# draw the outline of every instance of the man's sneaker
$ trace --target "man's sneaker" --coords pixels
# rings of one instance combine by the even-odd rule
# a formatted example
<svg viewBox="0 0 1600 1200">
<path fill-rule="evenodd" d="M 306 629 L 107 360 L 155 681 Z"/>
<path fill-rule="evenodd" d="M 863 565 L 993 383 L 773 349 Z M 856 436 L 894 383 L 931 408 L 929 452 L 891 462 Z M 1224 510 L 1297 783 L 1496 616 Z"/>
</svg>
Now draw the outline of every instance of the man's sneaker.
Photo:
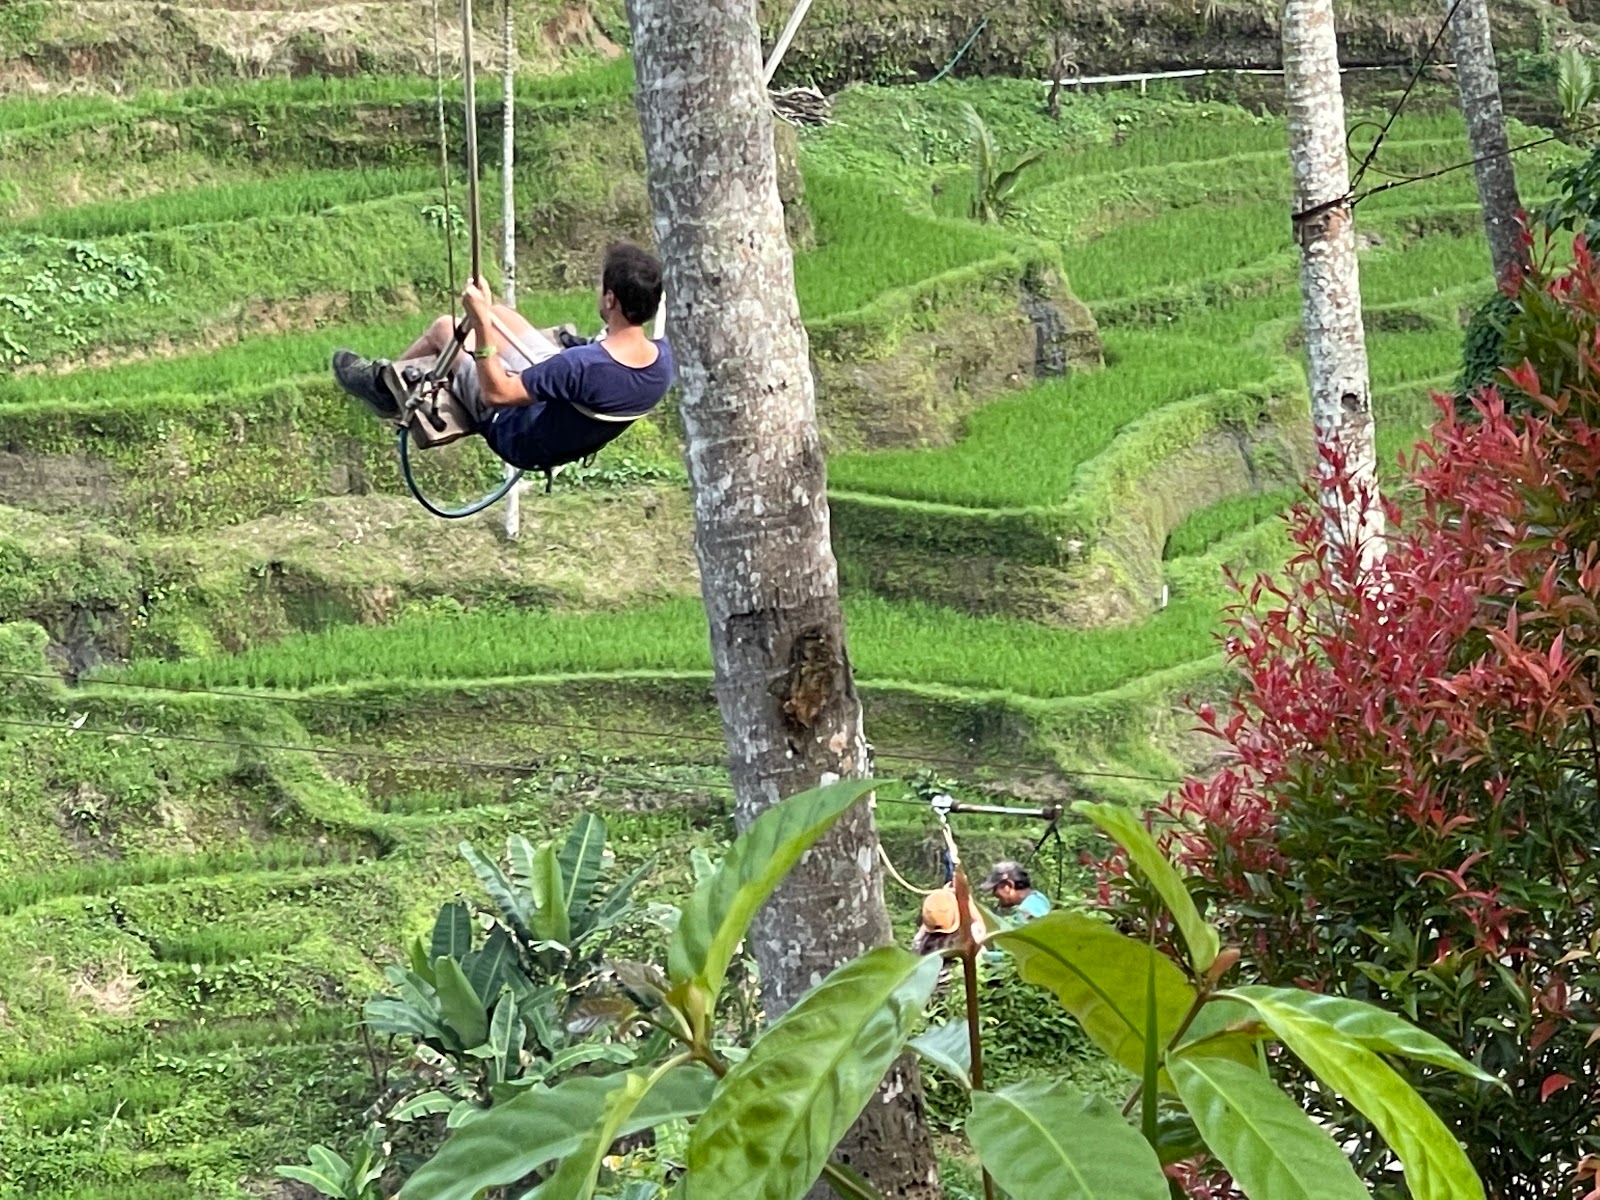
<svg viewBox="0 0 1600 1200">
<path fill-rule="evenodd" d="M 365 403 L 376 415 L 385 420 L 398 421 L 401 415 L 399 404 L 382 379 L 383 369 L 389 365 L 386 360 L 367 360 L 348 350 L 341 349 L 334 353 L 332 361 L 333 372 L 337 381 L 346 392 Z"/>
</svg>

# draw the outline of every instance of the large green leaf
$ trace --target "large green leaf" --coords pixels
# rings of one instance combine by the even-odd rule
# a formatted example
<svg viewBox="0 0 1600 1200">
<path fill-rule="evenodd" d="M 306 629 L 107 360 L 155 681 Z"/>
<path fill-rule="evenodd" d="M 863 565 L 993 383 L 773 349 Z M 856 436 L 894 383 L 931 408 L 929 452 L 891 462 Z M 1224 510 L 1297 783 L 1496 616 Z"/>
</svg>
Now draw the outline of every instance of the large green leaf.
<svg viewBox="0 0 1600 1200">
<path fill-rule="evenodd" d="M 408 948 L 408 953 L 411 969 L 417 976 L 426 981 L 430 987 L 435 981 L 429 949 L 424 943 L 422 938 L 419 936 L 412 939 Z"/>
<path fill-rule="evenodd" d="M 541 940 L 567 945 L 571 935 L 570 915 L 567 907 L 563 877 L 557 850 L 552 842 L 541 847 L 533 859 L 530 891 L 534 907 L 531 922 L 535 935 Z"/>
<path fill-rule="evenodd" d="M 533 890 L 534 861 L 537 851 L 525 836 L 520 834 L 510 834 L 507 839 L 507 861 L 509 869 L 508 877 L 512 888 L 524 912 L 528 912 Z"/>
<path fill-rule="evenodd" d="M 555 1174 L 535 1190 L 529 1200 L 591 1200 L 603 1159 L 625 1123 L 649 1091 L 655 1079 L 650 1074 L 640 1071 L 624 1075 L 618 1085 L 605 1097 L 603 1110 L 593 1128 L 584 1136 L 575 1150 L 563 1158 Z"/>
<path fill-rule="evenodd" d="M 496 926 L 481 949 L 468 955 L 462 962 L 463 971 L 474 990 L 486 1005 L 492 1003 L 506 985 L 512 982 L 511 975 L 522 973 L 515 946 L 505 928 Z"/>
<path fill-rule="evenodd" d="M 1033 1080 L 990 1093 L 974 1092 L 966 1129 L 971 1144 L 989 1173 L 1012 1196 L 1024 1200 L 1169 1200 L 1169 1188 L 1153 1147 L 1105 1099 L 1081 1094 L 1064 1081 Z"/>
<path fill-rule="evenodd" d="M 991 942 L 1012 954 L 1021 978 L 1051 990 L 1099 1047 L 1138 1075 L 1145 1070 L 1145 1016 L 1148 980 L 1153 964 L 1158 1047 L 1164 1048 L 1181 1025 L 1197 995 L 1176 965 L 1144 944 L 1120 934 L 1105 923 L 1080 914 L 1059 911 L 993 937 Z"/>
<path fill-rule="evenodd" d="M 428 959 L 430 963 L 440 957 L 464 958 L 471 951 L 472 935 L 472 926 L 470 910 L 464 902 L 456 901 L 443 905 L 439 910 L 432 933 Z"/>
<path fill-rule="evenodd" d="M 454 1098 L 441 1090 L 433 1089 L 398 1103 L 388 1114 L 389 1118 L 397 1121 L 408 1122 L 424 1117 L 447 1113 L 453 1108 L 456 1102 Z"/>
<path fill-rule="evenodd" d="M 1079 802 L 1072 806 L 1074 811 L 1086 816 L 1122 847 L 1160 897 L 1173 917 L 1189 948 L 1191 963 L 1197 974 L 1203 974 L 1212 966 L 1220 950 L 1220 939 L 1216 930 L 1203 920 L 1181 875 L 1136 816 L 1120 805 Z"/>
<path fill-rule="evenodd" d="M 575 917 L 588 911 L 595 901 L 594 893 L 601 873 L 607 832 L 605 822 L 594 814 L 585 811 L 579 814 L 559 853 L 559 862 L 565 886 L 566 910 Z"/>
<path fill-rule="evenodd" d="M 874 784 L 866 780 L 847 780 L 792 796 L 762 813 L 732 845 L 713 878 L 697 887 L 684 907 L 668 950 L 669 977 L 674 984 L 699 991 L 698 1001 L 688 1005 L 703 1022 L 721 989 L 729 964 L 757 911 L 807 849 L 823 836 L 847 809 L 873 790 Z"/>
<path fill-rule="evenodd" d="M 1343 1152 L 1290 1098 L 1258 1070 L 1222 1058 L 1176 1055 L 1168 1058 L 1168 1072 L 1208 1146 L 1250 1200 L 1368 1200 L 1369 1194 Z"/>
<path fill-rule="evenodd" d="M 539 1085 L 495 1107 L 474 1113 L 453 1130 L 439 1151 L 413 1174 L 399 1193 L 400 1200 L 473 1200 L 485 1188 L 510 1186 L 549 1161 L 576 1153 L 584 1137 L 599 1124 L 609 1095 L 621 1085 L 623 1074 L 571 1078 L 550 1089 Z M 704 1111 L 716 1082 L 710 1072 L 696 1065 L 676 1068 L 653 1087 L 619 1129 L 619 1137 L 672 1120 L 692 1118 Z"/>
<path fill-rule="evenodd" d="M 936 984 L 942 963 L 937 956 L 919 957 L 895 946 L 877 948 L 835 970 L 764 1031 L 743 1061 L 731 1069 L 690 1136 L 682 1200 L 797 1200 L 817 1181 L 832 1150 L 863 1109 L 903 1047 Z"/>
<path fill-rule="evenodd" d="M 432 1039 L 447 1043 L 455 1040 L 430 1012 L 424 1012 L 406 1000 L 390 997 L 377 997 L 367 1002 L 363 1011 L 363 1019 L 373 1032 L 383 1035 L 409 1036 L 418 1039 Z"/>
<path fill-rule="evenodd" d="M 1307 1012 L 1300 1002 L 1286 1002 L 1277 989 L 1248 989 L 1224 993 L 1250 1003 L 1269 1027 L 1320 1080 L 1366 1116 L 1401 1161 L 1412 1200 L 1483 1200 L 1484 1188 L 1467 1157 L 1446 1126 L 1416 1091 L 1373 1051 L 1345 1036 L 1331 1025 Z"/>
<path fill-rule="evenodd" d="M 632 890 L 656 867 L 656 857 L 652 856 L 626 878 L 613 887 L 595 904 L 590 928 L 587 932 L 607 928 L 625 913 L 631 900 Z"/>
<path fill-rule="evenodd" d="M 519 935 L 532 937 L 528 922 L 530 915 L 529 904 L 524 895 L 520 894 L 496 863 L 489 860 L 467 841 L 462 841 L 458 848 L 500 910 L 504 921 Z"/>
<path fill-rule="evenodd" d="M 332 1177 L 317 1169 L 288 1165 L 282 1165 L 274 1169 L 277 1175 L 311 1186 L 321 1194 L 337 1200 L 341 1200 L 344 1194 L 343 1181 Z"/>
<path fill-rule="evenodd" d="M 459 1040 L 464 1051 L 485 1043 L 488 1035 L 488 1022 L 483 1002 L 465 976 L 460 965 L 454 959 L 441 957 L 434 962 L 441 1016 Z"/>
<path fill-rule="evenodd" d="M 636 1051 L 627 1045 L 605 1042 L 584 1042 L 563 1048 L 552 1055 L 545 1071 L 547 1077 L 557 1077 L 587 1063 L 604 1061 L 618 1065 L 629 1065 L 636 1059 Z"/>
<path fill-rule="evenodd" d="M 1504 1088 L 1505 1083 L 1462 1057 L 1441 1040 L 1389 1012 L 1353 999 L 1298 990 L 1251 986 L 1231 989 L 1231 994 L 1251 999 L 1266 999 L 1298 1010 L 1313 1019 L 1333 1027 L 1345 1038 L 1380 1054 L 1392 1054 L 1443 1068 Z"/>
<path fill-rule="evenodd" d="M 971 1053 L 970 1033 L 966 1021 L 952 1021 L 931 1028 L 909 1042 L 909 1046 L 925 1059 L 948 1073 L 964 1087 L 970 1089 Z"/>
<path fill-rule="evenodd" d="M 495 1080 L 506 1080 L 515 1076 L 519 1070 L 525 1030 L 514 994 L 508 991 L 501 996 L 495 1007 L 490 1021 L 488 1041 L 493 1053 Z"/>
</svg>

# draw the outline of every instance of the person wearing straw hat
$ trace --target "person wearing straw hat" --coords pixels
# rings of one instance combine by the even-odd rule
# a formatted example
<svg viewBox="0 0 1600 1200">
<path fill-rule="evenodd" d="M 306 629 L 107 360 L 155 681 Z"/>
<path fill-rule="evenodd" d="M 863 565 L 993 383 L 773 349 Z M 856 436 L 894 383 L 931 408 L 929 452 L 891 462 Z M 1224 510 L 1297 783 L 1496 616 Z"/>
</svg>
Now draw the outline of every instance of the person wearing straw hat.
<svg viewBox="0 0 1600 1200">
<path fill-rule="evenodd" d="M 960 921 L 959 908 L 953 886 L 946 885 L 930 892 L 924 898 L 918 929 L 912 940 L 912 952 L 921 955 L 940 953 L 959 944 Z M 983 919 L 969 897 L 968 908 L 973 940 L 980 945 L 986 936 L 986 928 Z"/>
</svg>

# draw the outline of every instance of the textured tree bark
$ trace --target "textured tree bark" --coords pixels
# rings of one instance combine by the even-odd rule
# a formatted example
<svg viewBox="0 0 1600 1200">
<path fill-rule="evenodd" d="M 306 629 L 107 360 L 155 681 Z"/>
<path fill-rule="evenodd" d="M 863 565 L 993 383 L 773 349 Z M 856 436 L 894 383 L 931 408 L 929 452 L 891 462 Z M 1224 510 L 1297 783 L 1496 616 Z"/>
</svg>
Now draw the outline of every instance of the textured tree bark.
<svg viewBox="0 0 1600 1200">
<path fill-rule="evenodd" d="M 1293 175 L 1295 228 L 1301 251 L 1301 282 L 1313 421 L 1319 448 L 1338 448 L 1357 494 L 1354 504 L 1344 504 L 1330 485 L 1325 462 L 1320 468 L 1324 503 L 1339 514 L 1329 534 L 1343 544 L 1359 538 L 1365 567 L 1381 559 L 1383 522 L 1376 481 L 1374 430 L 1349 182 L 1344 111 L 1335 34 L 1333 0 L 1287 0 L 1282 27 L 1290 157 Z"/>
<path fill-rule="evenodd" d="M 515 144 L 515 85 L 516 53 L 514 33 L 514 13 L 512 0 L 503 0 L 503 81 L 504 85 L 503 116 L 503 303 L 515 308 L 517 295 L 516 272 L 514 156 Z M 520 485 L 512 487 L 506 501 L 504 530 L 509 541 L 517 539 L 520 533 L 520 507 L 521 489 Z M 508 464 L 504 471 L 509 476 L 515 472 Z"/>
<path fill-rule="evenodd" d="M 1460 99 L 1475 165 L 1477 186 L 1496 279 L 1501 282 L 1514 271 L 1530 266 L 1519 223 L 1521 208 L 1501 98 L 1487 0 L 1461 0 L 1449 25 Z M 1447 15 L 1456 0 L 1444 0 Z"/>
<path fill-rule="evenodd" d="M 695 542 L 710 630 L 718 702 L 729 746 L 739 828 L 782 798 L 833 779 L 869 772 L 861 709 L 846 649 L 806 333 L 801 323 L 779 190 L 769 101 L 764 86 L 755 0 L 628 0 L 655 230 L 664 266 L 695 516 Z M 761 970 L 763 1003 L 769 1019 L 782 1013 L 836 965 L 891 939 L 871 810 L 863 803 L 844 816 L 831 836 L 806 855 L 753 925 L 749 941 Z M 908 1057 L 899 1062 L 840 1147 L 840 1155 L 890 1197 L 940 1196 L 916 1063 Z"/>
</svg>

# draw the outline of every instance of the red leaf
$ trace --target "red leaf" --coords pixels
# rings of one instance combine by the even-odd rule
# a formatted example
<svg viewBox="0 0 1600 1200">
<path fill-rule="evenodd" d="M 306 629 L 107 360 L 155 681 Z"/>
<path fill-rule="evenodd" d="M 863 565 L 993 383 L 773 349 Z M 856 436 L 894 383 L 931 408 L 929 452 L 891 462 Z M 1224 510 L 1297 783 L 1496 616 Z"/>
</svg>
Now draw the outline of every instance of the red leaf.
<svg viewBox="0 0 1600 1200">
<path fill-rule="evenodd" d="M 1555 1073 L 1546 1078 L 1540 1087 L 1540 1097 L 1541 1103 L 1546 1102 L 1551 1096 L 1577 1081 L 1565 1074 Z"/>
</svg>

